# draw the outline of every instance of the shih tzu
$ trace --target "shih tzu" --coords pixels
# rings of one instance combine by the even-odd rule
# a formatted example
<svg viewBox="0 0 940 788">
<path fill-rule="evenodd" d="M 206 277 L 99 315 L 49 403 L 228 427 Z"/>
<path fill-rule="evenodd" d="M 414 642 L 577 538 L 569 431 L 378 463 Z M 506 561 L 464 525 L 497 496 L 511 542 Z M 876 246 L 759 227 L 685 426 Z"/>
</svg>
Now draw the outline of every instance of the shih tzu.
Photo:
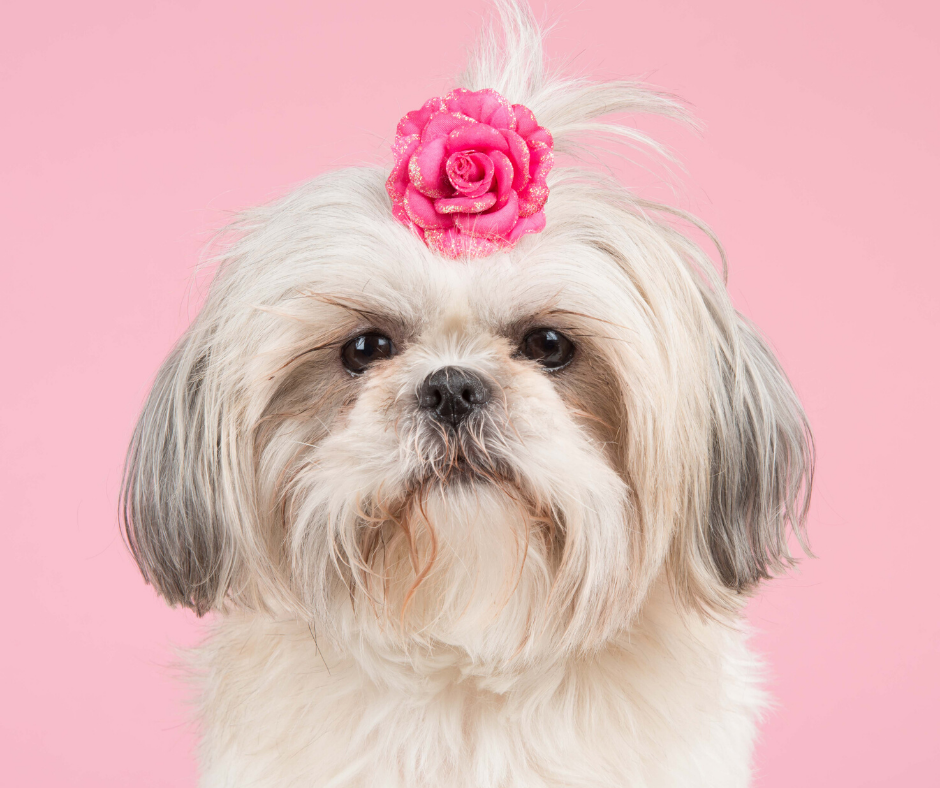
<svg viewBox="0 0 940 788">
<path fill-rule="evenodd" d="M 635 129 L 595 120 L 610 113 L 682 114 L 675 101 L 634 83 L 552 79 L 543 71 L 540 33 L 526 6 L 498 1 L 500 28 L 486 32 L 457 88 L 405 116 L 397 128 L 393 170 L 347 169 L 322 176 L 271 206 L 246 213 L 217 271 L 206 304 L 158 373 L 129 450 L 123 495 L 126 536 L 145 578 L 171 603 L 216 614 L 211 636 L 194 658 L 200 694 L 202 785 L 212 788 L 480 788 L 745 786 L 762 695 L 759 664 L 746 648 L 741 611 L 750 589 L 792 562 L 787 534 L 802 536 L 813 465 L 812 443 L 802 408 L 767 344 L 733 306 L 708 256 L 674 222 L 681 212 L 644 200 L 591 169 L 553 166 L 592 133 L 648 143 Z"/>
</svg>

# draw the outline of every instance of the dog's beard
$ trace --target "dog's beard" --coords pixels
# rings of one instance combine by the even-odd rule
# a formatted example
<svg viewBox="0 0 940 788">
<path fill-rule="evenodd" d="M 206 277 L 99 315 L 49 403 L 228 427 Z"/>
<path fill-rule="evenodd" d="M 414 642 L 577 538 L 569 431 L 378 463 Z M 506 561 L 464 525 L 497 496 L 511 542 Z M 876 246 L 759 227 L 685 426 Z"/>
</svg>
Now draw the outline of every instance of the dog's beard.
<svg viewBox="0 0 940 788">
<path fill-rule="evenodd" d="M 398 506 L 363 512 L 360 522 L 361 555 L 368 568 L 351 602 L 361 609 L 359 620 L 377 624 L 389 636 L 406 635 L 409 640 L 431 646 L 442 644 L 457 647 L 484 661 L 520 649 L 538 633 L 534 612 L 544 608 L 557 564 L 557 548 L 550 519 L 506 480 L 497 477 L 479 478 L 467 470 L 447 482 L 432 477 L 406 492 Z"/>
<path fill-rule="evenodd" d="M 553 430 L 527 431 L 524 418 L 514 425 L 498 410 L 453 430 L 415 416 L 400 417 L 389 431 L 376 431 L 376 405 L 365 396 L 344 431 L 327 437 L 318 448 L 308 473 L 299 475 L 292 502 L 294 576 L 317 620 L 332 619 L 344 640 L 368 641 L 391 653 L 418 648 L 424 653 L 449 649 L 477 663 L 504 663 L 550 649 L 559 652 L 605 638 L 628 597 L 628 521 L 631 511 L 626 488 L 596 447 L 569 421 L 559 419 Z"/>
<path fill-rule="evenodd" d="M 387 634 L 406 635 L 412 642 L 459 647 L 482 659 L 520 649 L 546 625 L 533 614 L 545 605 L 562 548 L 562 535 L 551 512 L 532 495 L 521 472 L 509 458 L 511 449 L 500 426 L 490 414 L 478 414 L 456 430 L 431 420 L 420 420 L 413 427 L 414 464 L 407 480 L 390 495 L 382 485 L 356 506 L 356 552 L 361 564 L 350 600 L 360 619 L 377 625 Z"/>
</svg>

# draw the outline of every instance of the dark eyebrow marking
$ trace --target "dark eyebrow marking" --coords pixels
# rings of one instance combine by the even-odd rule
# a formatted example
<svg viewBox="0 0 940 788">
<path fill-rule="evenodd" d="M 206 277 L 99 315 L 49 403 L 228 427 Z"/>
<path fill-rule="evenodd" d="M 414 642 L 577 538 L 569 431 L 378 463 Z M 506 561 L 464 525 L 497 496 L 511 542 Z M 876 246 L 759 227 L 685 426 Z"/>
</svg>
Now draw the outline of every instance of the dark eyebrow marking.
<svg viewBox="0 0 940 788">
<path fill-rule="evenodd" d="M 558 307 L 551 307 L 537 315 L 555 316 L 576 317 L 599 322 L 628 331 L 635 331 L 628 326 L 604 319 L 597 316 Z"/>
<path fill-rule="evenodd" d="M 302 358 L 312 353 L 332 347 L 336 347 L 345 342 L 349 336 L 349 330 L 345 328 L 342 332 L 338 332 L 329 339 L 315 346 L 306 349 L 292 357 L 276 369 L 267 379 L 272 380 L 280 372 L 286 368 L 293 365 Z"/>
<path fill-rule="evenodd" d="M 357 315 L 370 325 L 379 326 L 390 322 L 395 324 L 403 334 L 407 331 L 407 325 L 401 317 L 378 312 L 370 308 L 368 304 L 362 301 L 327 293 L 321 293 L 308 290 L 297 293 L 300 297 L 313 299 L 329 305 L 338 307 Z"/>
</svg>

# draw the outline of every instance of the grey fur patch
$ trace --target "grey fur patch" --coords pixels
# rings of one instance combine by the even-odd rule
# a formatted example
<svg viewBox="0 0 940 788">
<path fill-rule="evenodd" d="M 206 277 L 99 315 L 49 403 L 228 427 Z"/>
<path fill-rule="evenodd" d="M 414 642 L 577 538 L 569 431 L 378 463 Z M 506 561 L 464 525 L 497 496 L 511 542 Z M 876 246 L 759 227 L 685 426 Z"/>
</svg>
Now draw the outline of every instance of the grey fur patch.
<svg viewBox="0 0 940 788">
<path fill-rule="evenodd" d="M 743 592 L 792 564 L 794 560 L 787 546 L 787 534 L 791 526 L 804 550 L 808 553 L 804 529 L 810 498 L 814 466 L 814 443 L 802 406 L 764 338 L 743 318 L 739 317 L 737 357 L 724 357 L 719 361 L 723 395 L 716 400 L 712 433 L 711 470 L 707 542 L 715 571 L 725 587 Z"/>
<path fill-rule="evenodd" d="M 135 429 L 126 462 L 122 493 L 122 518 L 128 544 L 145 579 L 157 589 L 170 604 L 181 604 L 203 615 L 223 598 L 234 563 L 234 547 L 218 515 L 216 482 L 219 451 L 208 443 L 216 433 L 207 421 L 220 415 L 207 412 L 203 386 L 210 351 L 196 352 L 195 327 L 184 336 L 162 366 Z"/>
</svg>

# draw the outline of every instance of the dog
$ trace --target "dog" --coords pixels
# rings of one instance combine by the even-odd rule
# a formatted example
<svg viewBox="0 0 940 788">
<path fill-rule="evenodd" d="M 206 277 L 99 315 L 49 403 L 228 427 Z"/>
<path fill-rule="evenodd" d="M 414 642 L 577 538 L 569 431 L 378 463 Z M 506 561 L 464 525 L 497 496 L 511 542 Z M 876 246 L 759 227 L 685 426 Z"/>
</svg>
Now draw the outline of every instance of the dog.
<svg viewBox="0 0 940 788">
<path fill-rule="evenodd" d="M 129 448 L 122 498 L 125 535 L 144 577 L 169 603 L 215 614 L 208 641 L 192 657 L 199 690 L 203 787 L 480 788 L 746 786 L 757 723 L 766 704 L 759 662 L 747 649 L 742 607 L 757 584 L 793 563 L 787 536 L 803 538 L 813 470 L 813 440 L 802 407 L 766 341 L 733 307 L 712 260 L 674 221 L 696 219 L 636 196 L 604 174 L 583 166 L 554 167 L 592 132 L 646 142 L 635 130 L 596 120 L 607 113 L 683 114 L 678 102 L 636 83 L 550 78 L 543 65 L 542 35 L 525 4 L 502 0 L 455 91 L 405 116 L 396 134 L 394 169 L 352 168 L 325 174 L 271 206 L 249 212 L 236 224 L 202 310 L 159 371 Z"/>
</svg>

